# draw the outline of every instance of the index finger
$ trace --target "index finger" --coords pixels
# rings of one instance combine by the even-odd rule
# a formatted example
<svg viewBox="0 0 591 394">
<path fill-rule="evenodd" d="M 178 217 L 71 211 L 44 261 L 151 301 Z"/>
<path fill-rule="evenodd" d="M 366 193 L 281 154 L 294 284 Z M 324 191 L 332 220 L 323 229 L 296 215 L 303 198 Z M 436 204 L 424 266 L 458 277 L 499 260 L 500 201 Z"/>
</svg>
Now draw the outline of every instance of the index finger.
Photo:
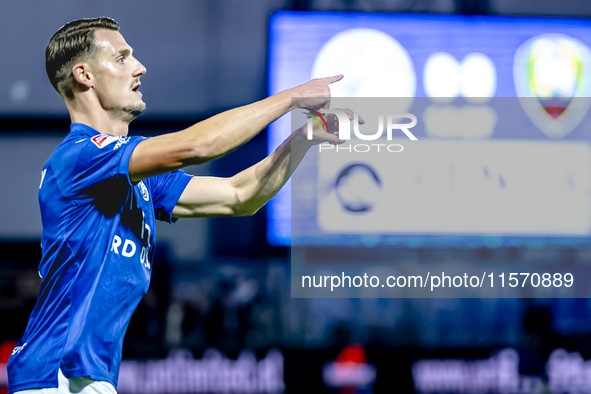
<svg viewBox="0 0 591 394">
<path fill-rule="evenodd" d="M 339 81 L 345 76 L 342 74 L 338 75 L 335 75 L 337 76 L 323 78 L 323 79 L 327 84 L 331 84 L 335 82 Z"/>
</svg>

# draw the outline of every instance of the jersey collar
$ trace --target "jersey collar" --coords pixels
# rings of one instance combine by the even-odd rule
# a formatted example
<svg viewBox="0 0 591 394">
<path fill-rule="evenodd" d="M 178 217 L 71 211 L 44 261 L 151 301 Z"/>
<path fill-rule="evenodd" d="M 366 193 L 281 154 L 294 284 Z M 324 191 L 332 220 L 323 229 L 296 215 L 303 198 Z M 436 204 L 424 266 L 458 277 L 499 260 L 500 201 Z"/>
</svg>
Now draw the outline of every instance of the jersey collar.
<svg viewBox="0 0 591 394">
<path fill-rule="evenodd" d="M 79 123 L 72 123 L 70 126 L 70 133 L 80 134 L 89 136 L 93 136 L 101 133 L 99 132 L 95 129 L 85 124 Z"/>
</svg>

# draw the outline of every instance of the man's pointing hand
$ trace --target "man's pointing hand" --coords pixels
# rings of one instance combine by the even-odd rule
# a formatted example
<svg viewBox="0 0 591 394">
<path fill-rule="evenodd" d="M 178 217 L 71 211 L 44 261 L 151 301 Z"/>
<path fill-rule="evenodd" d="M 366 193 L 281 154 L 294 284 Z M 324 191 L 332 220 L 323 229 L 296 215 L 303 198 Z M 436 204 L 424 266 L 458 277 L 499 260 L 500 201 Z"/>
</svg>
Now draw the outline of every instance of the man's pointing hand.
<svg viewBox="0 0 591 394">
<path fill-rule="evenodd" d="M 314 109 L 329 108 L 330 104 L 330 92 L 329 85 L 339 81 L 344 77 L 342 74 L 337 76 L 315 79 L 314 79 L 306 83 L 295 88 L 291 89 L 292 99 L 292 108 L 310 108 Z"/>
</svg>

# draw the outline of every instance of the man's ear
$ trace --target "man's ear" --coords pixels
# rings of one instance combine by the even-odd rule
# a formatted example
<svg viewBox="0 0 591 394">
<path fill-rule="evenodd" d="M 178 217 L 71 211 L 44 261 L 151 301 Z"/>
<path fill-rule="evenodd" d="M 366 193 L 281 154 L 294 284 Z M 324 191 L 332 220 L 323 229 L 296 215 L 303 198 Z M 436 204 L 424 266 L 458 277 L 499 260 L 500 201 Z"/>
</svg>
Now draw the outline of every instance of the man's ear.
<svg viewBox="0 0 591 394">
<path fill-rule="evenodd" d="M 93 77 L 90 71 L 90 68 L 88 63 L 81 62 L 74 65 L 72 70 L 74 79 L 81 85 L 89 89 L 93 86 Z"/>
</svg>

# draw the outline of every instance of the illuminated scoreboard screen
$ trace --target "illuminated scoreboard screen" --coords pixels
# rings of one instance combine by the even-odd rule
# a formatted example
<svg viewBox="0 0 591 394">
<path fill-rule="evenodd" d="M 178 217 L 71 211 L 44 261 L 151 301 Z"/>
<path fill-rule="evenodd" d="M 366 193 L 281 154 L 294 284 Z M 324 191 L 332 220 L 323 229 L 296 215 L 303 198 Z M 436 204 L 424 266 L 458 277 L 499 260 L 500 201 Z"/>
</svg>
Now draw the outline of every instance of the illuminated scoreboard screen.
<svg viewBox="0 0 591 394">
<path fill-rule="evenodd" d="M 334 104 L 347 99 L 372 100 L 377 103 L 396 100 L 398 111 L 415 115 L 418 123 L 412 130 L 418 141 L 410 141 L 402 134 L 396 136 L 404 147 L 404 152 L 385 155 L 310 151 L 298 170 L 315 175 L 312 186 L 297 185 L 297 175 L 268 205 L 268 241 L 274 245 L 315 246 L 490 247 L 513 246 L 543 247 L 548 245 L 582 247 L 591 246 L 591 55 L 591 21 L 582 19 L 392 14 L 277 12 L 270 18 L 269 93 L 274 94 L 316 78 L 344 74 L 344 79 L 330 86 Z M 295 130 L 296 120 L 306 123 L 306 118 L 297 113 L 280 118 L 268 128 L 269 154 Z"/>
</svg>

